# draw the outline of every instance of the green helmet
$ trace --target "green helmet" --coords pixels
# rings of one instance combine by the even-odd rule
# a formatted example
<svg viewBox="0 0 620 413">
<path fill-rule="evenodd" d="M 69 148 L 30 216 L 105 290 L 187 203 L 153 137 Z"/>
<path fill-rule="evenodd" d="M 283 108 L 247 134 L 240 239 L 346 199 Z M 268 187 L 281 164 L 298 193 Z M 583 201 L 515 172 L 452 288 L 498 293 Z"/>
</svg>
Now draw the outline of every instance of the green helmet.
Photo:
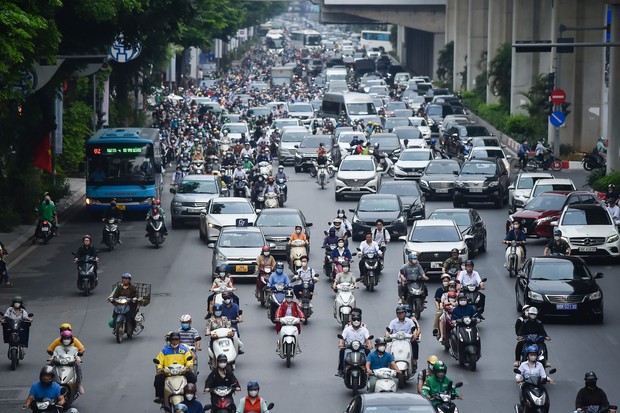
<svg viewBox="0 0 620 413">
<path fill-rule="evenodd" d="M 445 373 L 447 371 L 447 367 L 443 361 L 439 360 L 433 366 L 433 371 L 434 373 L 443 372 Z"/>
<path fill-rule="evenodd" d="M 23 298 L 20 296 L 14 296 L 12 302 L 15 303 L 23 303 Z"/>
</svg>

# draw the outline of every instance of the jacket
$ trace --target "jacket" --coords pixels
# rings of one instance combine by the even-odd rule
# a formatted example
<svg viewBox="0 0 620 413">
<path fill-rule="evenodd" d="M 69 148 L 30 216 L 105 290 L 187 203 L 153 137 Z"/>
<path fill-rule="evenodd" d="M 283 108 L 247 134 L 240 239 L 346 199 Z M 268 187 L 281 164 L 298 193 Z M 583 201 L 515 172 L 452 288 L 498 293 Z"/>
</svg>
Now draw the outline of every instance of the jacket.
<svg viewBox="0 0 620 413">
<path fill-rule="evenodd" d="M 267 408 L 267 404 L 265 400 L 259 396 L 257 396 L 257 402 L 256 410 L 252 409 L 253 410 L 246 410 L 245 408 L 246 400 L 247 396 L 245 396 L 240 399 L 238 405 L 237 403 L 237 408 L 236 413 L 269 413 L 269 410 Z"/>
<path fill-rule="evenodd" d="M 175 363 L 175 362 L 183 366 L 189 367 L 193 366 L 193 360 L 187 360 L 192 354 L 190 350 L 183 344 L 179 344 L 179 346 L 175 349 L 170 345 L 168 345 L 161 350 L 158 355 L 156 359 L 160 362 L 157 366 L 158 369 L 161 369 Z"/>
<path fill-rule="evenodd" d="M 205 382 L 205 388 L 214 389 L 214 388 L 222 386 L 236 388 L 234 387 L 239 387 L 239 383 L 237 379 L 231 369 L 227 367 L 226 370 L 225 377 L 222 377 L 219 373 L 219 369 L 212 370 Z"/>
<path fill-rule="evenodd" d="M 262 254 L 258 256 L 257 261 L 257 267 L 259 271 L 263 269 L 266 266 L 270 266 L 272 267 L 272 271 L 274 271 L 276 264 L 275 258 L 271 255 L 267 257 L 266 257 Z"/>
<path fill-rule="evenodd" d="M 450 383 L 452 382 L 448 376 L 445 376 L 441 382 L 434 376 L 428 376 L 422 388 L 422 395 L 430 399 L 433 396 L 439 393 L 447 391 Z M 458 390 L 452 386 L 451 393 L 454 396 L 458 396 Z M 430 400 L 435 405 L 442 403 L 437 400 Z"/>
<path fill-rule="evenodd" d="M 291 305 L 291 313 L 293 317 L 302 318 L 306 318 L 303 312 L 297 303 L 293 301 L 290 305 Z M 275 314 L 275 319 L 285 317 L 288 309 L 289 305 L 290 304 L 285 301 L 280 305 Z M 276 331 L 279 332 L 281 328 L 281 323 L 276 322 Z M 299 323 L 297 326 L 299 334 L 301 331 L 301 327 Z"/>
</svg>

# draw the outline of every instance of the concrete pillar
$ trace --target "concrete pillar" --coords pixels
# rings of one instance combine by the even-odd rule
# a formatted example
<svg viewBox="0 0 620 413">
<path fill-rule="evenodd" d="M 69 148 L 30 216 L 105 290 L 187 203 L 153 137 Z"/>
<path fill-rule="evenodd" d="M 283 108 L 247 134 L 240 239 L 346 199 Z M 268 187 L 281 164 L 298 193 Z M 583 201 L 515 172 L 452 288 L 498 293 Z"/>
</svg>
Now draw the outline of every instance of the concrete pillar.
<svg viewBox="0 0 620 413">
<path fill-rule="evenodd" d="M 447 0 L 446 3 L 445 37 L 444 45 L 451 42 L 455 40 L 455 31 L 454 29 L 456 25 L 456 4 L 457 0 Z"/>
<path fill-rule="evenodd" d="M 489 0 L 488 19 L 487 54 L 487 72 L 490 71 L 491 62 L 495 57 L 500 46 L 506 43 L 512 43 L 512 22 L 513 0 Z M 487 86 L 487 92 L 486 99 L 487 103 L 498 103 L 499 100 L 490 84 L 491 79 L 488 79 Z"/>
<path fill-rule="evenodd" d="M 488 0 L 469 0 L 467 47 L 467 81 L 466 90 L 473 90 L 476 85 L 476 77 L 483 72 L 483 69 L 486 68 L 486 59 L 484 55 L 487 45 L 487 33 L 488 25 L 487 21 L 488 15 Z"/>
<path fill-rule="evenodd" d="M 609 83 L 609 106 L 608 129 L 608 139 L 607 172 L 616 171 L 620 170 L 620 147 L 619 132 L 617 126 L 617 120 L 620 119 L 620 48 L 616 47 L 611 47 L 610 56 L 609 74 L 610 78 Z M 612 1 L 609 7 L 612 9 L 611 34 L 611 42 L 620 42 L 620 1 Z"/>
<path fill-rule="evenodd" d="M 407 66 L 407 60 L 405 35 L 405 26 L 401 25 L 397 25 L 397 48 L 396 52 L 400 61 L 402 66 Z"/>
<path fill-rule="evenodd" d="M 455 14 L 453 30 L 454 48 L 453 79 L 453 91 L 459 91 L 465 89 L 461 73 L 465 71 L 466 65 L 469 14 L 469 2 L 464 0 L 455 1 Z"/>
<path fill-rule="evenodd" d="M 437 64 L 440 50 L 441 51 L 445 45 L 444 40 L 445 42 L 446 33 L 434 33 L 433 47 L 432 66 L 432 71 L 429 75 L 432 79 L 436 79 L 436 75 L 438 66 Z M 447 33 L 447 28 L 446 31 Z"/>
</svg>

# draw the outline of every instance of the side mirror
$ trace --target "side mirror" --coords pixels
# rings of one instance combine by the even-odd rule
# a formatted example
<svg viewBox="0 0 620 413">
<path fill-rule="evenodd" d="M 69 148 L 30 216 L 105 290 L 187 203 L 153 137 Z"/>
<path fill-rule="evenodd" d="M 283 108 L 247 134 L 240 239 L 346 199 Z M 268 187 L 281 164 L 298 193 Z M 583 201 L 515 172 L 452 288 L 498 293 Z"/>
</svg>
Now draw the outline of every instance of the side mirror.
<svg viewBox="0 0 620 413">
<path fill-rule="evenodd" d="M 478 221 L 475 223 L 475 227 L 476 227 L 480 228 L 484 226 L 484 222 L 482 221 Z"/>
<path fill-rule="evenodd" d="M 509 191 L 510 190 L 514 190 L 515 188 L 516 187 L 512 184 L 508 186 Z"/>
<path fill-rule="evenodd" d="M 193 360 L 193 356 L 189 356 L 189 358 L 188 356 L 186 360 L 189 361 Z"/>
<path fill-rule="evenodd" d="M 558 225 L 558 221 L 551 221 L 550 224 L 552 227 L 557 227 Z"/>
<path fill-rule="evenodd" d="M 481 282 L 486 282 L 487 280 L 487 278 L 483 278 L 482 277 Z"/>
<path fill-rule="evenodd" d="M 159 360 L 155 358 L 151 360 L 153 361 L 153 363 L 158 365 L 159 364 Z"/>
<path fill-rule="evenodd" d="M 361 252 L 361 249 L 359 247 L 355 249 L 358 250 L 356 251 Z"/>
<path fill-rule="evenodd" d="M 521 271 L 517 273 L 517 278 L 522 278 L 522 279 L 526 278 L 526 276 L 525 272 Z"/>
<path fill-rule="evenodd" d="M 267 410 L 272 410 L 274 408 L 275 404 L 272 402 L 273 403 L 269 403 L 267 407 Z"/>
<path fill-rule="evenodd" d="M 349 212 L 355 213 L 357 211 L 355 209 L 351 208 L 350 207 Z"/>
<path fill-rule="evenodd" d="M 389 327 L 386 327 L 386 330 L 389 334 L 391 331 Z"/>
<path fill-rule="evenodd" d="M 313 225 L 313 223 L 306 222 L 306 227 L 312 227 Z"/>
<path fill-rule="evenodd" d="M 32 317 L 35 315 L 32 313 L 28 313 L 28 317 Z M 602 277 L 602 274 L 601 275 Z"/>
<path fill-rule="evenodd" d="M 337 334 L 337 337 L 340 339 L 344 340 L 344 336 L 343 338 L 342 334 Z"/>
<path fill-rule="evenodd" d="M 472 235 L 465 235 L 464 238 L 465 242 L 470 241 L 474 239 L 474 236 Z"/>
<path fill-rule="evenodd" d="M 548 374 L 554 374 L 558 371 L 556 370 L 558 369 L 554 368 L 550 370 L 549 370 Z"/>
<path fill-rule="evenodd" d="M 401 241 L 406 242 L 407 240 L 406 241 L 406 236 L 400 236 L 398 239 Z"/>
<path fill-rule="evenodd" d="M 506 155 L 506 159 L 511 159 L 514 157 L 511 155 Z"/>
<path fill-rule="evenodd" d="M 177 192 L 175 188 L 171 187 L 169 189 L 170 193 L 175 194 L 177 193 L 175 192 Z"/>
<path fill-rule="evenodd" d="M 207 247 L 213 249 L 215 248 L 215 243 L 211 243 L 207 244 Z"/>
<path fill-rule="evenodd" d="M 299 147 L 299 145 L 294 145 L 294 148 L 298 149 Z"/>
<path fill-rule="evenodd" d="M 596 279 L 600 279 L 604 277 L 604 274 L 602 272 L 598 272 L 596 273 L 594 278 Z"/>
<path fill-rule="evenodd" d="M 518 368 L 514 368 L 513 371 L 513 372 L 517 374 L 521 374 L 521 372 Z"/>
<path fill-rule="evenodd" d="M 359 278 L 355 278 L 357 279 L 354 281 L 359 282 L 363 279 Z"/>
<path fill-rule="evenodd" d="M 274 243 L 269 243 L 269 247 L 272 249 L 275 249 L 276 248 L 276 244 Z"/>
<path fill-rule="evenodd" d="M 454 386 L 454 388 L 459 388 L 463 386 L 463 383 L 461 382 L 457 382 Z"/>
</svg>

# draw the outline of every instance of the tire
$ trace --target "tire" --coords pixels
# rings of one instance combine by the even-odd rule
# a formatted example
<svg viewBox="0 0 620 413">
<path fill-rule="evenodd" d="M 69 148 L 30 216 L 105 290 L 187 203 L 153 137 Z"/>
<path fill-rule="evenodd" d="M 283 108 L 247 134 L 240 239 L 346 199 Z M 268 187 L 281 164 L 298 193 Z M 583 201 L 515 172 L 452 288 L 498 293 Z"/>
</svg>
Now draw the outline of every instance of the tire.
<svg viewBox="0 0 620 413">
<path fill-rule="evenodd" d="M 303 322 L 303 325 L 307 325 L 308 323 L 308 317 L 310 316 L 306 316 L 306 317 Z"/>
<path fill-rule="evenodd" d="M 11 363 L 11 370 L 16 370 L 17 366 L 19 363 L 19 357 L 18 350 L 17 348 L 13 348 L 12 350 L 11 348 L 9 359 L 10 357 Z"/>
<path fill-rule="evenodd" d="M 289 368 L 290 368 L 293 349 L 292 348 L 292 344 L 289 343 L 285 345 L 286 357 L 286 367 Z"/>
<path fill-rule="evenodd" d="M 374 291 L 375 283 L 370 281 L 370 279 L 368 279 L 369 283 L 368 281 L 368 286 L 367 286 L 369 291 L 372 292 Z"/>
<path fill-rule="evenodd" d="M 518 295 L 516 291 L 515 292 L 515 308 L 517 313 L 522 313 L 522 309 L 521 311 L 522 306 L 520 305 Z"/>
<path fill-rule="evenodd" d="M 179 227 L 179 223 L 174 219 L 172 219 L 171 222 L 172 229 L 178 229 Z"/>
<path fill-rule="evenodd" d="M 343 201 L 343 196 L 338 194 L 339 193 L 335 193 L 335 200 L 336 202 Z"/>
<path fill-rule="evenodd" d="M 259 301 L 261 306 L 264 307 L 265 305 L 265 295 L 264 291 L 261 291 L 259 295 Z"/>
<path fill-rule="evenodd" d="M 485 233 L 484 239 L 482 245 L 478 248 L 478 252 L 481 253 L 483 253 L 487 251 L 487 236 Z"/>
<path fill-rule="evenodd" d="M 90 283 L 89 281 L 85 281 L 83 284 L 84 288 L 84 296 L 88 297 L 90 294 Z"/>
<path fill-rule="evenodd" d="M 495 202 L 494 204 L 496 208 L 501 209 L 503 205 L 503 194 L 499 193 L 501 194 L 498 194 L 498 198 Z"/>
<path fill-rule="evenodd" d="M 415 318 L 419 320 L 421 315 L 422 310 L 423 308 L 421 300 L 417 299 L 414 302 L 414 308 Z"/>
<path fill-rule="evenodd" d="M 301 167 L 295 166 L 294 169 L 295 173 L 300 173 L 301 171 Z"/>
<path fill-rule="evenodd" d="M 124 334 L 124 321 L 120 321 L 122 322 L 116 322 L 115 335 L 117 343 L 121 344 L 123 340 Z"/>
<path fill-rule="evenodd" d="M 44 237 L 43 240 L 44 245 L 47 245 L 49 241 L 49 238 L 48 237 Z"/>
<path fill-rule="evenodd" d="M 395 173 L 394 171 L 394 167 L 393 166 L 388 169 L 388 175 L 392 177 L 394 177 Z"/>
<path fill-rule="evenodd" d="M 563 164 L 561 160 L 557 160 L 557 159 L 551 163 L 550 168 L 554 171 L 561 171 L 563 168 Z"/>
<path fill-rule="evenodd" d="M 342 321 L 341 323 L 343 328 L 344 328 L 348 325 L 349 321 L 349 315 L 347 314 L 345 315 L 343 315 Z"/>
<path fill-rule="evenodd" d="M 352 387 L 352 391 L 354 396 L 357 396 L 359 393 L 359 389 L 358 384 L 359 384 L 357 379 L 352 379 L 352 384 L 351 382 Z"/>
<path fill-rule="evenodd" d="M 514 263 L 515 259 L 513 258 L 514 259 L 510 259 L 508 265 L 508 269 L 509 277 L 511 278 L 514 276 L 516 276 L 516 272 L 515 274 L 514 269 L 515 264 Z"/>
<path fill-rule="evenodd" d="M 477 364 L 476 355 L 472 354 L 468 354 L 467 359 L 469 370 L 473 372 L 474 371 L 476 371 Z"/>
<path fill-rule="evenodd" d="M 527 172 L 535 172 L 538 168 L 538 163 L 534 160 L 530 160 L 526 166 L 526 168 L 525 168 Z"/>
<path fill-rule="evenodd" d="M 588 171 L 592 171 L 594 168 L 594 164 L 592 164 L 589 160 L 588 162 L 587 160 L 583 162 L 583 166 L 584 170 Z"/>
<path fill-rule="evenodd" d="M 404 389 L 406 384 L 406 378 L 404 372 L 402 372 L 398 374 L 398 388 L 400 389 Z"/>
</svg>

